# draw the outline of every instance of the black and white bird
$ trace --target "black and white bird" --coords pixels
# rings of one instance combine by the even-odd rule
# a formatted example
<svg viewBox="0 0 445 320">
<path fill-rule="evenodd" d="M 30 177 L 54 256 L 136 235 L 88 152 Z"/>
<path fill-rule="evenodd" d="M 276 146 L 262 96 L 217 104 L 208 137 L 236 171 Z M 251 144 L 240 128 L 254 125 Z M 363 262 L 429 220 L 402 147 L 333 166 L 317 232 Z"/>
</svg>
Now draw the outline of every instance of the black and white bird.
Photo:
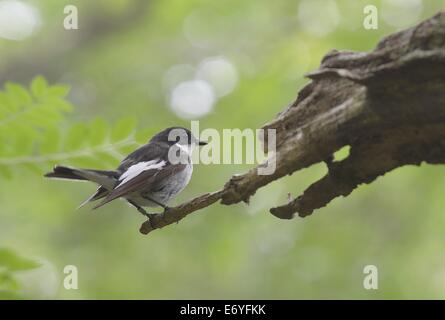
<svg viewBox="0 0 445 320">
<path fill-rule="evenodd" d="M 150 141 L 127 156 L 114 171 L 88 169 L 80 169 L 63 166 L 55 166 L 52 172 L 47 173 L 44 177 L 61 179 L 90 181 L 100 185 L 96 192 L 80 205 L 80 207 L 92 201 L 101 200 L 93 209 L 100 207 L 117 198 L 123 198 L 136 208 L 141 213 L 148 217 L 152 216 L 142 208 L 160 206 L 167 210 L 167 202 L 184 189 L 190 181 L 193 170 L 193 165 L 191 159 L 191 152 L 195 146 L 208 144 L 198 140 L 188 129 L 180 127 L 170 127 L 156 134 Z"/>
</svg>

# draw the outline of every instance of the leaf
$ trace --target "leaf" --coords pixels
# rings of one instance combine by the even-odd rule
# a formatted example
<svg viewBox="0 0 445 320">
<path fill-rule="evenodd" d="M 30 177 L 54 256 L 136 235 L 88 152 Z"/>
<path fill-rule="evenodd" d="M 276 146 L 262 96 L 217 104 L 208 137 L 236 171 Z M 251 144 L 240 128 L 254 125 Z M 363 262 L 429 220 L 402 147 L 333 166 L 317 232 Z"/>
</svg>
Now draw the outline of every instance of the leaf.
<svg viewBox="0 0 445 320">
<path fill-rule="evenodd" d="M 72 105 L 61 97 L 69 90 L 63 86 L 58 86 L 48 87 L 46 80 L 42 77 L 36 77 L 32 82 L 30 86 L 30 91 L 20 85 L 13 83 L 6 83 L 4 92 L 0 92 L 0 127 L 1 135 L 5 135 L 5 132 L 17 132 L 18 128 L 23 131 L 25 127 L 32 134 L 31 139 L 36 135 L 40 133 L 39 130 L 49 127 L 61 121 L 63 117 L 64 112 L 72 109 Z M 36 98 L 32 99 L 31 94 Z M 52 95 L 47 94 L 51 91 Z"/>
<path fill-rule="evenodd" d="M 87 167 L 99 167 L 106 168 L 117 166 L 123 155 L 131 152 L 138 147 L 139 143 L 135 141 L 135 134 L 140 142 L 144 143 L 155 133 L 152 127 L 136 133 L 136 117 L 124 117 L 111 126 L 103 119 L 99 117 L 88 124 L 78 123 L 69 127 L 65 134 L 61 136 L 60 123 L 64 118 L 64 113 L 72 109 L 71 103 L 63 98 L 70 92 L 68 86 L 62 85 L 49 85 L 43 77 L 37 76 L 31 83 L 28 89 L 13 83 L 7 83 L 4 90 L 0 92 L 0 176 L 7 178 L 12 178 L 12 167 L 25 168 L 31 172 L 39 174 L 45 169 L 61 161 Z"/>
<path fill-rule="evenodd" d="M 61 135 L 60 130 L 59 130 L 55 127 L 52 127 L 48 128 L 42 133 L 40 141 L 40 153 L 45 154 L 54 153 L 60 150 Z"/>
<path fill-rule="evenodd" d="M 137 122 L 135 118 L 133 117 L 124 117 L 117 122 L 112 129 L 111 138 L 112 141 L 115 142 L 123 140 L 129 137 L 135 130 L 135 129 Z"/>
<path fill-rule="evenodd" d="M 18 106 L 16 105 L 9 95 L 4 92 L 0 92 L 0 119 L 2 118 L 9 113 L 12 112 L 16 111 Z"/>
<path fill-rule="evenodd" d="M 14 144 L 15 147 L 11 151 L 10 155 L 17 156 L 23 156 L 27 155 L 32 154 L 34 143 L 33 139 L 31 139 L 29 134 L 25 131 L 16 132 L 15 136 L 10 137 L 10 143 Z"/>
<path fill-rule="evenodd" d="M 46 93 L 47 91 L 48 85 L 45 79 L 41 76 L 38 76 L 34 78 L 31 84 L 31 88 L 30 88 L 32 93 L 35 98 L 39 98 L 43 97 Z"/>
<path fill-rule="evenodd" d="M 5 248 L 0 248 L 0 266 L 12 271 L 27 270 L 34 269 L 40 266 L 40 264 L 33 260 L 26 258 L 20 256 L 13 251 L 9 249 Z"/>
<path fill-rule="evenodd" d="M 68 112 L 73 110 L 73 108 L 72 104 L 68 101 L 58 98 L 51 97 L 47 97 L 45 100 L 45 103 L 48 103 L 52 105 L 52 106 L 60 111 L 63 111 Z"/>
<path fill-rule="evenodd" d="M 107 152 L 98 152 L 94 154 L 95 157 L 100 160 L 100 161 L 103 165 L 103 167 L 116 167 L 121 159 L 118 159 Z"/>
<path fill-rule="evenodd" d="M 32 99 L 29 93 L 21 86 L 17 84 L 8 82 L 5 86 L 6 91 L 9 96 L 17 105 L 21 107 L 32 104 Z"/>
<path fill-rule="evenodd" d="M 108 125 L 104 119 L 100 118 L 96 118 L 90 123 L 89 136 L 89 141 L 92 146 L 97 146 L 104 143 L 109 133 L 110 129 Z"/>
<path fill-rule="evenodd" d="M 42 103 L 37 103 L 34 108 L 29 110 L 25 119 L 25 121 L 27 120 L 32 127 L 37 128 L 45 128 L 51 126 L 60 121 L 63 117 L 60 111 L 54 108 L 54 106 L 49 106 Z"/>
<path fill-rule="evenodd" d="M 82 123 L 78 123 L 70 127 L 70 128 L 65 138 L 64 150 L 72 151 L 80 149 L 86 142 L 85 137 L 86 137 L 88 133 L 88 129 L 86 125 Z"/>
<path fill-rule="evenodd" d="M 56 85 L 49 87 L 47 91 L 48 95 L 52 97 L 65 98 L 68 94 L 70 90 L 70 87 L 66 85 Z"/>
</svg>

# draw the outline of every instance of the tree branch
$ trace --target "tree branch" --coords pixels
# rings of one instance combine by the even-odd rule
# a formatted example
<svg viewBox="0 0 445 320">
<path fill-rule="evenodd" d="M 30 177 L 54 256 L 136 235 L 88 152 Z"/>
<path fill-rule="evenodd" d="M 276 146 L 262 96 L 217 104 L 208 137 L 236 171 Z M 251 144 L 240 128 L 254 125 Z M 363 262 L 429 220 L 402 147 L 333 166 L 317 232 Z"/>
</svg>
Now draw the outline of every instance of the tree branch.
<svg viewBox="0 0 445 320">
<path fill-rule="evenodd" d="M 296 212 L 303 217 L 324 206 L 337 196 L 347 196 L 360 184 L 369 183 L 393 169 L 406 165 L 419 165 L 423 162 L 434 164 L 445 164 L 445 11 L 440 13 L 414 27 L 394 34 L 382 40 L 373 52 L 346 52 L 332 51 L 324 57 L 319 69 L 307 75 L 313 81 L 301 90 L 295 102 L 262 129 L 276 129 L 277 145 L 276 153 L 267 161 L 276 161 L 276 171 L 270 175 L 259 175 L 256 167 L 242 175 L 233 176 L 221 191 L 204 195 L 167 211 L 141 227 L 141 232 L 145 234 L 153 230 L 180 220 L 190 213 L 210 205 L 220 200 L 222 204 L 228 205 L 248 200 L 260 187 L 303 168 L 331 159 L 334 152 L 345 146 L 350 145 L 350 155 L 340 162 L 329 162 L 326 176 L 314 183 L 297 198 L 270 210 L 273 215 L 283 219 L 291 219 Z M 264 145 L 268 146 L 266 135 Z"/>
</svg>

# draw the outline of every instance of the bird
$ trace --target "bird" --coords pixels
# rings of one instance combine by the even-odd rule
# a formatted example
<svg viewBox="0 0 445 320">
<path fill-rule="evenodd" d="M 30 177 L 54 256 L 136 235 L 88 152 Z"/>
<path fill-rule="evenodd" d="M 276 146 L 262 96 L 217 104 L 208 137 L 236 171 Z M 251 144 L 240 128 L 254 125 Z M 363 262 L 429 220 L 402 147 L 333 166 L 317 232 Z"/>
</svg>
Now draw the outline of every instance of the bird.
<svg viewBox="0 0 445 320">
<path fill-rule="evenodd" d="M 51 172 L 46 173 L 43 177 L 93 182 L 98 185 L 97 191 L 84 201 L 79 208 L 90 202 L 102 200 L 92 208 L 96 209 L 118 198 L 122 198 L 137 209 L 140 213 L 149 218 L 154 217 L 143 208 L 161 206 L 165 212 L 168 208 L 167 203 L 187 186 L 191 178 L 193 170 L 193 165 L 191 157 L 192 150 L 197 146 L 207 145 L 207 143 L 196 138 L 188 129 L 181 127 L 169 127 L 153 136 L 147 143 L 134 151 L 124 158 L 115 170 L 82 169 L 65 166 L 56 165 Z"/>
</svg>

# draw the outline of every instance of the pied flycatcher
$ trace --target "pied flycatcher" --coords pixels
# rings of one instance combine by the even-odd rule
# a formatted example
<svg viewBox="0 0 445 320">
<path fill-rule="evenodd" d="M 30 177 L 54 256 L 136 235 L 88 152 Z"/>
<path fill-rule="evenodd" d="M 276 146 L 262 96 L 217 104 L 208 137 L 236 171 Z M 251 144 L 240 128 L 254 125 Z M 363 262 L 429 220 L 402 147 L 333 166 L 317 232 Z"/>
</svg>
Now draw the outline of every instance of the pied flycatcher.
<svg viewBox="0 0 445 320">
<path fill-rule="evenodd" d="M 80 205 L 80 208 L 87 203 L 102 199 L 94 208 L 95 209 L 102 206 L 109 202 L 118 198 L 123 198 L 145 216 L 151 217 L 142 207 L 151 207 L 160 206 L 167 210 L 167 202 L 184 189 L 189 182 L 193 171 L 193 165 L 191 159 L 191 153 L 194 146 L 208 144 L 198 140 L 188 129 L 180 127 L 170 127 L 156 134 L 148 143 L 131 153 L 122 161 L 117 169 L 112 171 L 88 169 L 80 169 L 63 166 L 55 166 L 52 172 L 46 173 L 45 177 L 96 182 L 99 186 L 96 192 Z"/>
</svg>

